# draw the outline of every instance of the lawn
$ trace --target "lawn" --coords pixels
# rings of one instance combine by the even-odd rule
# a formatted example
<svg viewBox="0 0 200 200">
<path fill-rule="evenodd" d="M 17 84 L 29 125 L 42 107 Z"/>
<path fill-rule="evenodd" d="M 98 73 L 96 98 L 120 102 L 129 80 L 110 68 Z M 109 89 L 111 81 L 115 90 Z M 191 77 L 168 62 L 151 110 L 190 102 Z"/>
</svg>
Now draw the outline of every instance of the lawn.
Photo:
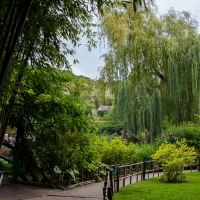
<svg viewBox="0 0 200 200">
<path fill-rule="evenodd" d="M 120 189 L 120 191 L 113 196 L 113 200 L 200 200 L 200 172 L 193 172 L 191 173 L 187 173 L 186 175 L 188 179 L 188 182 L 184 183 L 162 183 L 160 182 L 158 176 L 157 178 L 153 178 L 143 181 L 132 184 Z"/>
</svg>

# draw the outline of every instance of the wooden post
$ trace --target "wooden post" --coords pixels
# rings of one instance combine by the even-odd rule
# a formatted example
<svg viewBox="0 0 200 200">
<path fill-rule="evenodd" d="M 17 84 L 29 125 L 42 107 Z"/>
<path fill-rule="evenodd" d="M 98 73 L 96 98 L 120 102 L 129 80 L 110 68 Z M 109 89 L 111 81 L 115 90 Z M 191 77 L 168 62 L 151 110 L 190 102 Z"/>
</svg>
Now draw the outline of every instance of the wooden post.
<svg viewBox="0 0 200 200">
<path fill-rule="evenodd" d="M 124 167 L 124 173 L 123 177 L 124 175 L 123 182 L 123 188 L 125 186 L 126 174 L 126 167 Z"/>
<path fill-rule="evenodd" d="M 200 172 L 200 156 L 197 156 L 197 172 Z"/>
<path fill-rule="evenodd" d="M 107 196 L 106 192 L 107 184 L 107 180 L 108 172 L 106 172 L 105 180 L 104 181 L 103 194 L 103 200 L 106 200 Z"/>
<path fill-rule="evenodd" d="M 108 187 L 108 195 L 107 195 L 109 200 L 112 200 L 112 188 L 110 187 Z"/>
<path fill-rule="evenodd" d="M 119 166 L 117 169 L 117 193 L 119 190 Z"/>
<path fill-rule="evenodd" d="M 81 170 L 81 182 L 83 182 L 83 167 Z"/>
<path fill-rule="evenodd" d="M 51 177 L 51 184 L 54 185 L 55 173 L 53 169 Z"/>
<path fill-rule="evenodd" d="M 0 187 L 2 182 L 3 176 L 3 175 L 0 170 Z"/>
<path fill-rule="evenodd" d="M 111 192 L 113 196 L 113 180 L 112 171 L 110 171 L 110 182 Z"/>
<path fill-rule="evenodd" d="M 143 175 L 143 180 L 145 180 L 145 175 L 146 171 L 145 167 L 146 169 L 146 162 L 144 160 L 143 165 L 143 173 L 142 171 Z"/>
<path fill-rule="evenodd" d="M 61 172 L 59 175 L 59 185 L 62 186 L 64 185 L 64 172 Z M 69 181 L 70 183 L 70 178 Z"/>
</svg>

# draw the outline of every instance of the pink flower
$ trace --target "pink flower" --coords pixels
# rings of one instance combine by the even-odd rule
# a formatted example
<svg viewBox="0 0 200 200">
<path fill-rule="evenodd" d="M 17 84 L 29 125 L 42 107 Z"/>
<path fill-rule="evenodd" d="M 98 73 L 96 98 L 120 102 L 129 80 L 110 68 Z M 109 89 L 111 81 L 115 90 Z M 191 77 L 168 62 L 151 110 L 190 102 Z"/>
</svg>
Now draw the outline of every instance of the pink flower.
<svg viewBox="0 0 200 200">
<path fill-rule="evenodd" d="M 170 132 L 170 136 L 173 136 L 174 135 L 173 132 Z"/>
<path fill-rule="evenodd" d="M 166 135 L 162 134 L 162 138 L 165 138 L 165 136 Z"/>
</svg>

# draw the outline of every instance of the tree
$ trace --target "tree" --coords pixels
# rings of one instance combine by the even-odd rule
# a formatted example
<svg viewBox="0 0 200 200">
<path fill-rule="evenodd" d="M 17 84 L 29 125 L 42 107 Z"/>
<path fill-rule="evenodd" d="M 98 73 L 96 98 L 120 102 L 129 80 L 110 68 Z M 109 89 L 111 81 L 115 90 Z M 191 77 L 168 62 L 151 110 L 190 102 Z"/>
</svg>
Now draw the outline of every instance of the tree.
<svg viewBox="0 0 200 200">
<path fill-rule="evenodd" d="M 53 76 L 49 71 L 45 72 L 34 70 L 30 70 L 29 74 L 27 70 L 22 80 L 24 86 L 21 90 L 17 97 L 11 113 L 9 124 L 10 127 L 16 128 L 17 132 L 15 146 L 16 148 L 20 149 L 19 157 L 21 169 L 25 169 L 31 174 L 33 181 L 39 181 L 38 172 L 40 172 L 46 181 L 46 176 L 44 172 L 41 168 L 42 167 L 49 172 L 55 165 L 55 161 L 53 162 L 52 158 L 57 158 L 56 163 L 62 163 L 60 160 L 62 156 L 59 152 L 64 153 L 65 150 L 61 151 L 63 142 L 62 139 L 67 140 L 67 136 L 72 139 L 83 138 L 82 142 L 87 141 L 83 133 L 87 131 L 88 121 L 87 117 L 85 115 L 85 109 L 82 105 L 81 97 L 68 94 L 64 94 L 62 91 L 62 87 L 69 81 L 74 80 L 71 73 L 55 70 Z M 48 157 L 50 158 L 45 160 L 45 155 L 49 154 L 53 155 Z M 66 167 L 66 162 L 63 166 L 58 165 L 61 167 Z M 65 145 L 69 146 L 70 142 Z"/>
<path fill-rule="evenodd" d="M 126 9 L 121 8 L 115 9 L 107 8 L 103 17 L 101 18 L 100 31 L 102 38 L 107 38 L 109 49 L 108 53 L 104 55 L 105 62 L 105 66 L 101 72 L 101 76 L 106 84 L 111 87 L 115 97 L 115 109 L 118 119 L 122 121 L 136 133 L 147 129 L 151 134 L 153 140 L 161 130 L 161 123 L 164 116 L 173 123 L 179 123 L 192 120 L 195 113 L 200 111 L 196 109 L 199 104 L 199 84 L 200 76 L 199 72 L 200 64 L 198 55 L 200 44 L 200 39 L 197 32 L 197 21 L 187 12 L 177 12 L 172 9 L 165 15 L 159 17 L 152 11 L 146 12 L 142 10 L 136 13 L 131 12 L 131 6 Z"/>
<path fill-rule="evenodd" d="M 88 39 L 88 49 L 91 49 L 91 46 L 95 46 L 95 42 L 93 39 L 93 33 L 91 28 L 91 24 L 93 13 L 102 12 L 104 5 L 113 5 L 115 1 L 109 0 L 91 0 L 87 2 L 82 0 L 74 1 L 73 0 L 53 1 L 48 0 L 41 2 L 37 0 L 32 1 L 26 0 L 2 0 L 0 4 L 0 17 L 1 21 L 0 32 L 0 98 L 1 107 L 0 138 L 0 144 L 1 144 L 8 121 L 13 105 L 19 84 L 26 66 L 28 62 L 33 68 L 36 67 L 40 69 L 43 67 L 63 67 L 70 68 L 66 55 L 74 55 L 74 50 L 68 47 L 68 41 L 75 46 L 79 45 L 80 38 L 81 34 L 85 35 Z M 141 6 L 141 1 L 133 0 L 134 10 L 139 2 Z M 13 78 L 13 70 L 17 70 L 15 75 Z M 76 58 L 73 62 L 77 62 Z"/>
<path fill-rule="evenodd" d="M 3 0 L 0 4 L 1 9 L 0 13 L 1 24 L 0 31 L 0 104 L 1 102 L 0 143 L 2 141 L 4 134 L 13 105 L 17 91 L 28 62 L 30 67 L 40 69 L 45 68 L 58 67 L 63 67 L 70 68 L 69 64 L 66 58 L 66 55 L 74 55 L 74 50 L 69 48 L 67 42 L 70 41 L 75 47 L 79 43 L 81 34 L 85 35 L 89 39 L 88 44 L 88 48 L 91 48 L 95 43 L 92 36 L 93 34 L 91 27 L 92 14 L 98 11 L 101 12 L 104 5 L 112 2 L 109 0 L 101 0 L 85 2 L 81 0 L 77 1 L 43 1 L 42 3 L 39 1 L 16 0 L 8 1 Z"/>
</svg>

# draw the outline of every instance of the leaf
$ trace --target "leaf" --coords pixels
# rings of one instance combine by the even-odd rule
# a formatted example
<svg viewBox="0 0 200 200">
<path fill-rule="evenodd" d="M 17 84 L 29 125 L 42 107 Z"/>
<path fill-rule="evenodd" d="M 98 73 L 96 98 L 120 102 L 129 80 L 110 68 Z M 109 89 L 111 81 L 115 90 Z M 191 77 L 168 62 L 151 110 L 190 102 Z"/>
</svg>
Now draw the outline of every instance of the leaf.
<svg viewBox="0 0 200 200">
<path fill-rule="evenodd" d="M 71 169 L 68 171 L 71 176 L 72 177 L 75 182 L 76 180 L 76 174 L 80 174 L 79 173 L 77 169 Z"/>
<path fill-rule="evenodd" d="M 55 173 L 62 173 L 62 172 L 58 166 L 54 166 L 53 170 L 54 170 Z"/>
<path fill-rule="evenodd" d="M 26 90 L 27 93 L 31 95 L 34 95 L 36 93 L 32 90 L 34 89 L 32 89 Z"/>
</svg>

